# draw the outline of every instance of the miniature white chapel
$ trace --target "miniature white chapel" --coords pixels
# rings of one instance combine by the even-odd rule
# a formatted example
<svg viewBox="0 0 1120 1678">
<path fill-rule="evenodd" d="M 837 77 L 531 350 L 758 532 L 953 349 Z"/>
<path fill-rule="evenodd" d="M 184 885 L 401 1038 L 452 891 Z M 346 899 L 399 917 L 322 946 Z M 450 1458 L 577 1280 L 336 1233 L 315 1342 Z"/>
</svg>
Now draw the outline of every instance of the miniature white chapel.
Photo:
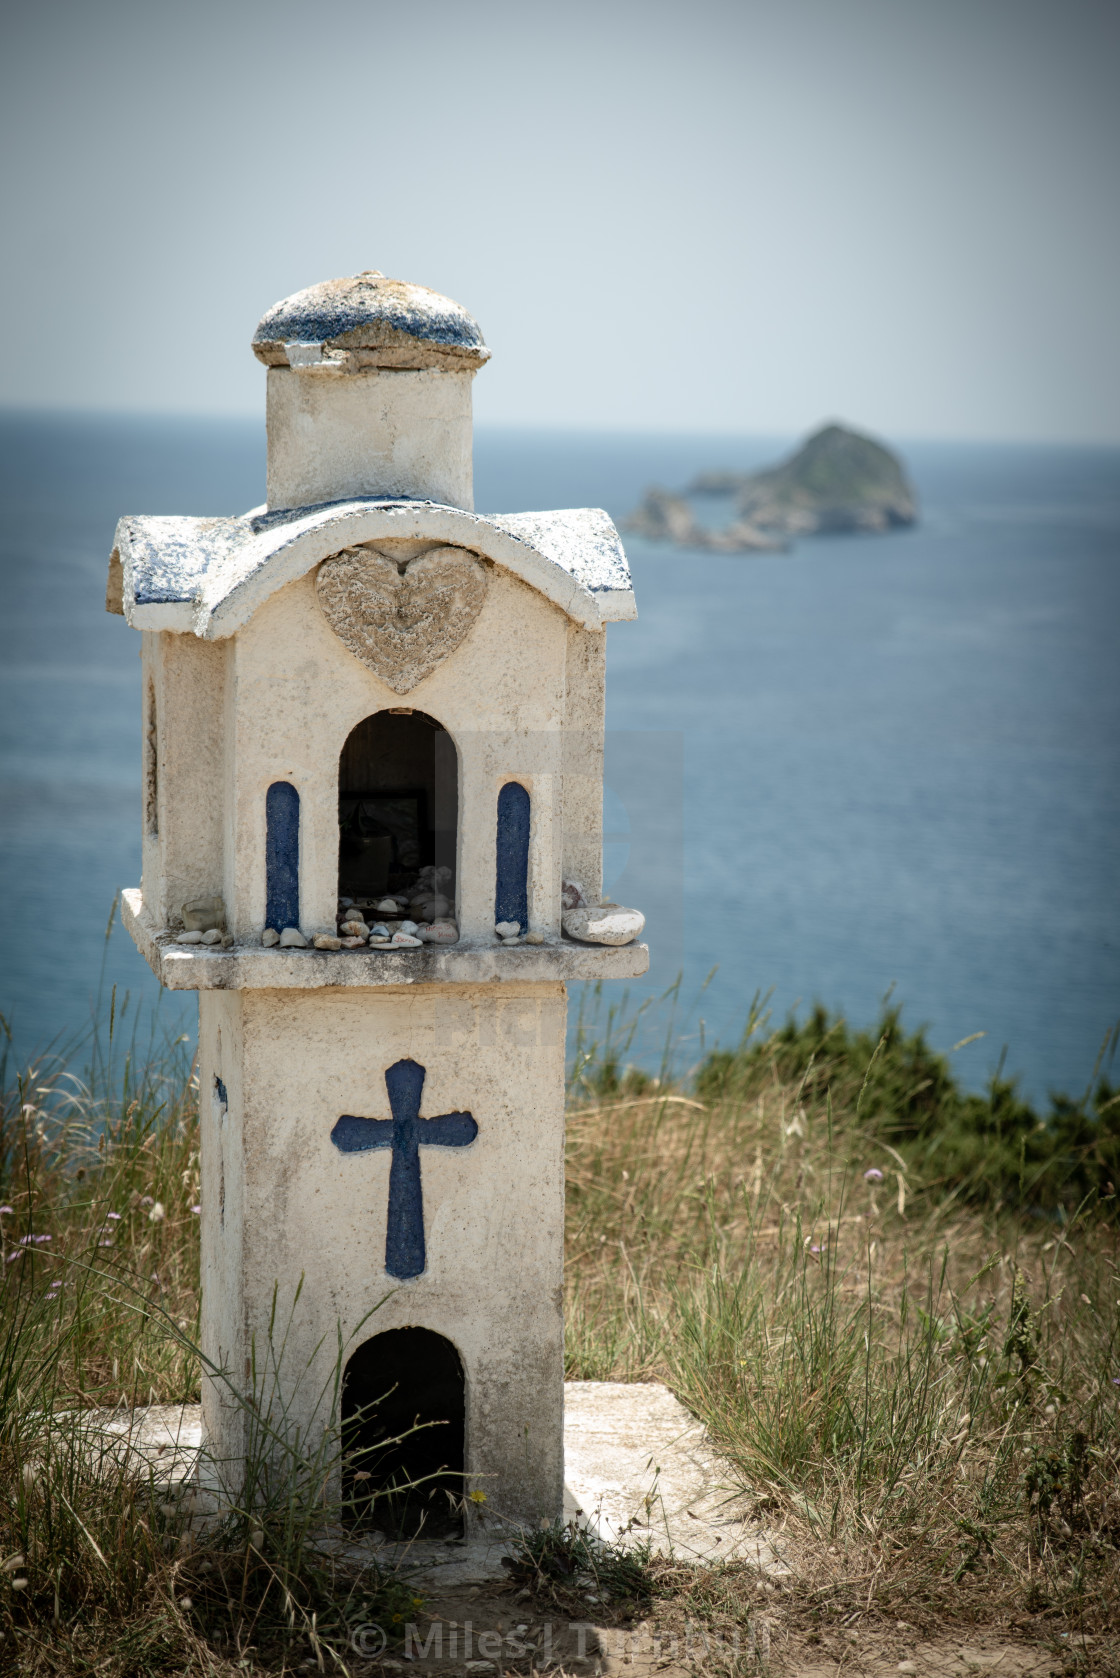
<svg viewBox="0 0 1120 1678">
<path fill-rule="evenodd" d="M 561 1515 L 563 1459 L 562 1251 L 565 981 L 641 975 L 649 962 L 639 914 L 602 900 L 601 847 L 606 623 L 636 616 L 628 570 L 616 529 L 599 509 L 480 517 L 473 512 L 471 381 L 489 355 L 475 320 L 447 297 L 370 272 L 300 291 L 265 314 L 252 343 L 267 372 L 268 504 L 236 518 L 124 517 L 110 562 L 108 605 L 142 633 L 144 791 L 141 889 L 124 893 L 124 923 L 163 985 L 200 993 L 202 1350 L 229 1379 L 204 1381 L 203 1427 L 209 1452 L 230 1464 L 243 1452 L 242 1415 L 227 1383 L 246 1390 L 276 1295 L 282 1314 L 296 1301 L 284 1366 L 289 1412 L 306 1430 L 339 1421 L 368 1491 L 423 1481 L 394 1507 L 399 1533 L 454 1534 L 472 1487 L 496 1516 L 529 1523 Z M 315 1410 L 338 1340 L 366 1318 L 348 1349 L 339 1418 Z M 377 1443 L 418 1420 L 437 1423 L 380 1452 Z"/>
</svg>

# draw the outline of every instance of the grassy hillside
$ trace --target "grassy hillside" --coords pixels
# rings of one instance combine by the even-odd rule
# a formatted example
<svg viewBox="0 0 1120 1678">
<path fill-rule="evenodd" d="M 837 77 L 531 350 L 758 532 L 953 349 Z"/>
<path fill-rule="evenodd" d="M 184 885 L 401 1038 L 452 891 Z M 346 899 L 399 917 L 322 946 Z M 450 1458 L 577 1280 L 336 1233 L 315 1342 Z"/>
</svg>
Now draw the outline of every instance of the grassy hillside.
<svg viewBox="0 0 1120 1678">
<path fill-rule="evenodd" d="M 657 1082 L 625 1066 L 618 1035 L 582 1039 L 570 1091 L 567 1282 L 568 1371 L 574 1378 L 663 1379 L 708 1426 L 765 1526 L 778 1529 L 795 1565 L 794 1582 L 771 1607 L 775 1622 L 814 1637 L 839 1624 L 983 1622 L 1041 1638 L 1093 1634 L 1101 1672 L 1120 1594 L 1120 1251 L 1115 1213 L 1120 1103 L 1096 1078 L 1091 1101 L 1058 1101 L 1044 1123 L 1001 1077 L 983 1098 L 961 1092 L 944 1062 L 892 1012 L 868 1035 L 819 1012 L 774 1031 L 755 1017 L 738 1051 L 710 1053 L 689 1080 Z M 82 1444 L 81 1417 L 90 1407 L 190 1400 L 199 1395 L 196 1088 L 180 1046 L 115 1066 L 112 1042 L 84 1086 L 45 1063 L 6 1077 L 0 1116 L 0 1562 L 0 1659 L 27 1673 L 276 1672 L 312 1665 L 357 1671 L 343 1633 L 354 1618 L 418 1611 L 404 1584 L 326 1563 L 312 1540 L 323 1519 L 324 1462 L 288 1461 L 285 1474 L 211 1536 L 192 1536 L 186 1511 Z M 639 1595 L 665 1612 L 749 1619 L 760 1583 L 747 1567 L 694 1571 L 653 1563 Z"/>
</svg>

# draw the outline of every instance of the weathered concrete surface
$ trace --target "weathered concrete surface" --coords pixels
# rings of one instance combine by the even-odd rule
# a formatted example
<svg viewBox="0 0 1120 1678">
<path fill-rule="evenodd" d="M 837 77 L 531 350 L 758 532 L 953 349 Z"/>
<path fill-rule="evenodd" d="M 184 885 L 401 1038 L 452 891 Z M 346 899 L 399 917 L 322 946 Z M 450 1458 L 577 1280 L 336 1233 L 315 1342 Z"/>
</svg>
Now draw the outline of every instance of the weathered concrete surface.
<svg viewBox="0 0 1120 1678">
<path fill-rule="evenodd" d="M 565 1512 L 578 1513 L 604 1541 L 650 1542 L 657 1553 L 672 1553 L 684 1560 L 749 1560 L 768 1572 L 788 1571 L 771 1537 L 745 1521 L 743 1495 L 735 1491 L 730 1468 L 718 1457 L 703 1427 L 662 1384 L 570 1382 L 565 1385 Z"/>
<path fill-rule="evenodd" d="M 469 550 L 442 545 L 416 555 L 394 552 L 384 554 L 371 545 L 344 549 L 319 567 L 316 580 L 317 597 L 329 624 L 349 651 L 399 694 L 406 694 L 458 648 L 473 625 L 485 600 L 488 583 L 487 569 Z"/>
<path fill-rule="evenodd" d="M 128 1466 L 132 1471 L 151 1476 L 158 1483 L 175 1489 L 194 1484 L 199 1478 L 202 1432 L 201 1406 L 170 1404 L 115 1410 L 92 1410 L 82 1413 L 82 1435 L 92 1456 Z"/>
<path fill-rule="evenodd" d="M 613 523 L 598 509 L 476 518 L 472 509 L 470 380 L 488 354 L 471 316 L 447 298 L 370 273 L 312 288 L 269 311 L 254 344 L 268 368 L 268 507 L 231 519 L 127 518 L 119 523 L 107 604 L 143 633 L 145 826 L 141 893 L 125 893 L 123 920 L 165 987 L 199 990 L 202 1312 L 205 1420 L 210 1457 L 236 1485 L 245 1460 L 243 1392 L 278 1309 L 286 1363 L 257 1403 L 309 1441 L 332 1420 L 330 1383 L 339 1334 L 351 1348 L 382 1330 L 422 1327 L 451 1343 L 465 1376 L 465 1469 L 491 1520 L 550 1521 L 562 1513 L 564 982 L 644 973 L 645 947 L 603 948 L 562 938 L 561 882 L 575 877 L 597 897 L 601 867 L 605 623 L 635 615 L 629 572 Z M 438 731 L 444 788 L 454 787 L 455 822 L 437 823 L 457 944 L 339 950 L 340 787 L 429 796 L 425 751 L 383 759 L 357 784 L 341 771 L 356 730 L 373 718 L 418 714 Z M 513 918 L 533 943 L 497 943 L 498 808 L 511 781 L 532 805 Z M 221 900 L 220 926 L 183 931 L 224 947 L 175 943 L 192 901 Z"/>
<path fill-rule="evenodd" d="M 255 355 L 268 366 L 313 365 L 318 358 L 307 355 L 309 351 L 355 355 L 358 366 L 414 368 L 440 364 L 480 366 L 490 357 L 478 324 L 461 304 L 429 288 L 389 278 L 376 269 L 324 282 L 303 289 L 271 307 L 258 324 L 252 342 Z"/>
<path fill-rule="evenodd" d="M 300 794 L 300 929 L 309 937 L 334 933 L 338 887 L 338 764 L 347 737 L 362 719 L 400 704 L 400 695 L 345 647 L 321 610 L 313 576 L 304 575 L 267 597 L 223 652 L 194 636 L 149 633 L 144 640 L 159 820 L 144 850 L 143 897 L 170 931 L 182 901 L 203 896 L 222 896 L 230 932 L 242 944 L 261 936 L 265 913 L 265 797 L 273 781 L 289 781 Z M 561 881 L 601 843 L 602 663 L 587 658 L 565 615 L 535 590 L 497 566 L 491 567 L 484 601 L 462 642 L 410 691 L 408 701 L 440 723 L 453 740 L 459 765 L 459 827 L 455 879 L 458 928 L 466 941 L 493 937 L 497 797 L 504 782 L 516 778 L 532 797 L 528 924 L 546 937 L 559 938 Z M 571 751 L 573 732 L 591 735 L 584 753 Z M 565 855 L 569 825 L 577 855 Z"/>
<path fill-rule="evenodd" d="M 139 889 L 122 892 L 121 920 L 160 983 L 170 990 L 315 989 L 330 986 L 354 988 L 476 983 L 497 984 L 639 977 L 649 969 L 649 946 L 639 942 L 624 947 L 590 946 L 558 938 L 538 946 L 502 944 L 495 935 L 477 943 L 463 940 L 454 945 L 425 944 L 419 949 L 334 952 L 241 946 L 228 949 L 176 945 L 147 912 Z"/>
<path fill-rule="evenodd" d="M 356 496 L 403 496 L 425 498 L 469 510 L 473 505 L 473 472 L 471 383 L 475 369 L 370 370 L 345 373 L 322 367 L 271 367 L 267 379 L 268 468 L 267 495 L 269 508 L 294 508 Z"/>
<path fill-rule="evenodd" d="M 466 1385 L 466 1468 L 471 1488 L 485 1490 L 488 1506 L 515 1522 L 556 1518 L 562 1507 L 563 1322 L 562 1318 L 565 993 L 560 982 L 504 986 L 499 1000 L 487 985 L 360 990 L 314 989 L 201 992 L 199 1027 L 201 1185 L 202 1351 L 241 1390 L 254 1344 L 258 1369 L 267 1368 L 269 1324 L 274 1309 L 286 1350 L 278 1380 L 289 1426 L 307 1440 L 330 1421 L 331 1384 L 340 1332 L 349 1349 L 387 1330 L 419 1325 L 448 1339 L 460 1358 Z M 339 1115 L 389 1118 L 385 1068 L 404 1059 L 426 1068 L 420 1110 L 424 1117 L 469 1110 L 478 1128 L 470 1146 L 421 1148 L 422 1220 L 426 1252 L 423 1271 L 403 1281 L 386 1266 L 391 1149 L 346 1154 L 331 1142 Z M 209 1447 L 236 1480 L 244 1453 L 243 1418 L 226 1382 L 205 1378 L 203 1404 Z"/>
<path fill-rule="evenodd" d="M 593 508 L 482 516 L 454 506 L 367 496 L 272 512 L 257 508 L 241 516 L 222 518 L 126 515 L 118 521 L 110 567 L 114 574 L 112 603 L 134 628 L 173 631 L 221 640 L 240 629 L 267 597 L 348 546 L 399 540 L 461 546 L 499 565 L 556 604 L 573 621 L 591 629 L 637 616 L 630 573 L 617 531 L 606 512 Z"/>
<path fill-rule="evenodd" d="M 734 1492 L 730 1470 L 712 1449 L 704 1429 L 661 1384 L 566 1382 L 564 1388 L 564 1514 L 583 1521 L 604 1540 L 633 1545 L 649 1541 L 656 1552 L 699 1563 L 732 1559 L 749 1563 L 771 1577 L 792 1571 L 778 1536 L 745 1519 L 742 1494 Z M 196 1474 L 203 1436 L 200 1406 L 162 1406 L 107 1419 L 103 1426 L 131 1444 L 133 1451 L 160 1476 L 189 1483 Z M 508 1577 L 500 1558 L 508 1553 L 510 1529 L 491 1519 L 487 1529 L 476 1528 L 468 1540 L 383 1546 L 377 1541 L 344 1546 L 358 1556 L 373 1546 L 421 1570 L 421 1577 L 446 1588 Z"/>
<path fill-rule="evenodd" d="M 253 340 L 254 353 L 268 366 L 268 506 L 275 508 L 301 507 L 346 496 L 386 494 L 429 498 L 467 509 L 473 505 L 471 380 L 489 356 L 477 323 L 461 305 L 427 288 L 393 280 L 374 270 L 310 287 L 274 305 L 260 321 Z"/>
</svg>

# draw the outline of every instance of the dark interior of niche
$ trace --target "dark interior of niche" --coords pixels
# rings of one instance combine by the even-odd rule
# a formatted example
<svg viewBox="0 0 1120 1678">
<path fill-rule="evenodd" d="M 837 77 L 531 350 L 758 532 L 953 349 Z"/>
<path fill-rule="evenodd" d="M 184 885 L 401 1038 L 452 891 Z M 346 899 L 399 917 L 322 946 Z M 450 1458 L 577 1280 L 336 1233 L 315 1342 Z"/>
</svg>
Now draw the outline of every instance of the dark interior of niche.
<svg viewBox="0 0 1120 1678">
<path fill-rule="evenodd" d="M 361 900 L 383 893 L 408 891 L 416 883 L 420 870 L 431 865 L 452 869 L 449 894 L 453 898 L 457 829 L 457 756 L 453 740 L 439 722 L 421 711 L 376 712 L 357 725 L 344 744 L 339 763 L 339 895 Z"/>
</svg>

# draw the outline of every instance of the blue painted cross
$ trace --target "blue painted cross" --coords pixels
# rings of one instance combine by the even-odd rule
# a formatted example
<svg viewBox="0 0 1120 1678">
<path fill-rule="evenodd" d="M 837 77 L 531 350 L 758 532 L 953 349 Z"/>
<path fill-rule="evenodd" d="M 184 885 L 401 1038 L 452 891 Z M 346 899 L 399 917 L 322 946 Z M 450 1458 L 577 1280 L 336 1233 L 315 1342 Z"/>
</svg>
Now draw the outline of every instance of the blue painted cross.
<svg viewBox="0 0 1120 1678">
<path fill-rule="evenodd" d="M 418 1116 L 426 1069 L 409 1058 L 394 1063 L 384 1074 L 393 1118 L 375 1119 L 348 1115 L 340 1116 L 331 1133 L 331 1140 L 342 1153 L 391 1148 L 385 1262 L 387 1273 L 403 1281 L 422 1274 L 426 1263 L 421 1175 L 419 1146 L 465 1147 L 475 1140 L 479 1125 L 469 1112 L 456 1112 L 425 1119 Z"/>
</svg>

